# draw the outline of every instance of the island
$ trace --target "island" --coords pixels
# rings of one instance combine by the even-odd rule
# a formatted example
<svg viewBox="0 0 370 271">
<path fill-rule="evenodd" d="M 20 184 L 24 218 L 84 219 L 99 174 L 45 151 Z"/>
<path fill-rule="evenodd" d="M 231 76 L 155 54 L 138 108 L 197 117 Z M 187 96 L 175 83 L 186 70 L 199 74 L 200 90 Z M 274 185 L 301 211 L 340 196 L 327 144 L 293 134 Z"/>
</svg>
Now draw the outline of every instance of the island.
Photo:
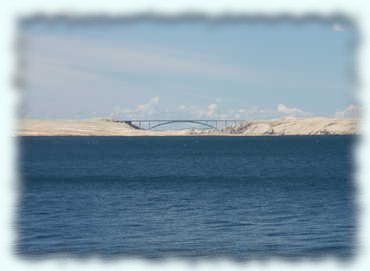
<svg viewBox="0 0 370 271">
<path fill-rule="evenodd" d="M 300 118 L 288 117 L 279 119 L 243 121 L 220 129 L 198 129 L 164 130 L 151 130 L 139 129 L 129 125 L 127 123 L 109 118 L 71 119 L 57 119 L 53 120 L 47 119 L 23 119 L 19 120 L 17 134 L 20 136 L 273 136 L 296 135 L 351 135 L 357 133 L 358 119 L 319 117 Z"/>
</svg>

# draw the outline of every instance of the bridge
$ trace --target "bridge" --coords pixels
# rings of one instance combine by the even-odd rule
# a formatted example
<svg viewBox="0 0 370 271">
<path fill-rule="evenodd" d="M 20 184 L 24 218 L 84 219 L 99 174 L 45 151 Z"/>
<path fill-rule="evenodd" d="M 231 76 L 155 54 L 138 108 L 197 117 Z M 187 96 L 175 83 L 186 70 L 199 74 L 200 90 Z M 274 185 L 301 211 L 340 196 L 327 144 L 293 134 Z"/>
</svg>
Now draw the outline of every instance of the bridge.
<svg viewBox="0 0 370 271">
<path fill-rule="evenodd" d="M 202 126 L 205 128 L 214 129 L 220 129 L 246 121 L 247 120 L 219 119 L 176 119 L 170 120 L 172 119 L 154 120 L 113 120 L 116 122 L 125 123 L 132 127 L 136 129 L 140 129 L 151 130 L 159 127 L 168 125 L 181 123 L 190 124 L 194 124 Z"/>
</svg>

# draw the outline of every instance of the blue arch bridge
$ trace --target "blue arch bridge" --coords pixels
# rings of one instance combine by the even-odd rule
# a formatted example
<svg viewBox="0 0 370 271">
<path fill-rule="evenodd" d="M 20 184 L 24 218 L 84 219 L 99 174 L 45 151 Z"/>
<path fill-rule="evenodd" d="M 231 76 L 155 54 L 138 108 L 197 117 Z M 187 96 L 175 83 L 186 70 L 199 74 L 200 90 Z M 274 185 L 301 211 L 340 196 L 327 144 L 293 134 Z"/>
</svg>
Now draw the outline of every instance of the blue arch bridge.
<svg viewBox="0 0 370 271">
<path fill-rule="evenodd" d="M 230 119 L 226 120 L 218 119 L 200 119 L 202 120 L 194 119 L 177 119 L 179 120 L 174 119 L 172 120 L 169 119 L 165 120 L 115 120 L 115 122 L 125 123 L 132 127 L 136 129 L 140 129 L 151 130 L 157 128 L 171 125 L 176 124 L 187 124 L 201 126 L 205 128 L 212 129 L 221 129 L 230 126 L 235 125 L 242 122 L 246 122 L 246 120 L 234 120 Z"/>
</svg>

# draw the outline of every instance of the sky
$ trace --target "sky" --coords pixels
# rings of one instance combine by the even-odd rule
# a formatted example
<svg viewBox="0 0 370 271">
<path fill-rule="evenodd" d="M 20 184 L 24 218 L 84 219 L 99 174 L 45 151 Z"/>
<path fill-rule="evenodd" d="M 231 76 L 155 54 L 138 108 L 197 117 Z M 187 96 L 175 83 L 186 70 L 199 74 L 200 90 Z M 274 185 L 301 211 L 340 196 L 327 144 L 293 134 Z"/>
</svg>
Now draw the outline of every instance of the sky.
<svg viewBox="0 0 370 271">
<path fill-rule="evenodd" d="M 19 80 L 23 98 L 20 115 L 27 118 L 65 118 L 72 119 L 96 117 L 110 117 L 118 119 L 266 119 L 292 116 L 299 117 L 314 116 L 357 117 L 359 110 L 355 97 L 356 82 L 355 77 L 355 51 L 357 43 L 357 33 L 353 26 L 343 19 L 323 20 L 316 19 L 295 21 L 291 19 L 273 20 L 264 19 L 212 20 L 197 18 L 167 20 L 142 17 L 130 20 L 81 20 L 42 18 L 25 21 L 19 26 Z"/>
</svg>

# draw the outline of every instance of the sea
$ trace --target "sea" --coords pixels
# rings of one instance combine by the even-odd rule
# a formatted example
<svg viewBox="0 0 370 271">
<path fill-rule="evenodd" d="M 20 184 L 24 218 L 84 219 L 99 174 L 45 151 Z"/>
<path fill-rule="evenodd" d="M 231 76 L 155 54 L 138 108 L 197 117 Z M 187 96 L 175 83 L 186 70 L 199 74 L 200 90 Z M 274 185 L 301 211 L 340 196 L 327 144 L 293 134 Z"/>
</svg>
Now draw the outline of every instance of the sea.
<svg viewBox="0 0 370 271">
<path fill-rule="evenodd" d="M 356 213 L 353 148 L 356 141 L 355 136 L 274 136 L 244 137 L 224 136 L 98 137 L 87 136 L 77 137 L 35 137 L 19 137 L 19 197 L 16 222 L 17 238 L 15 248 L 17 254 L 28 257 L 41 257 L 52 256 L 75 257 L 129 258 L 133 257 L 156 259 L 181 258 L 185 259 L 214 258 L 238 260 L 255 260 L 277 258 L 290 259 L 323 258 L 350 259 L 356 251 Z"/>
</svg>

